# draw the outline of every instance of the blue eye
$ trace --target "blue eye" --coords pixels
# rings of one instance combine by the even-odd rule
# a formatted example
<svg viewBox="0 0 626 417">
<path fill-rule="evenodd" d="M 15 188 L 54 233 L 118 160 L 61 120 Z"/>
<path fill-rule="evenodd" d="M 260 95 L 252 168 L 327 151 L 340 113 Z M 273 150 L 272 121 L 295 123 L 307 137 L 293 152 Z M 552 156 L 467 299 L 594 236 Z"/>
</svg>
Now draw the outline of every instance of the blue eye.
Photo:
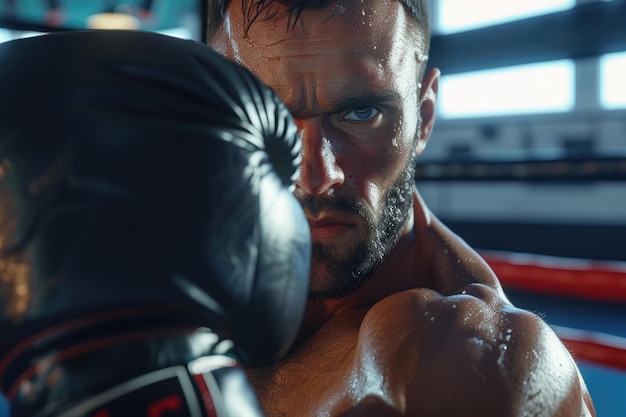
<svg viewBox="0 0 626 417">
<path fill-rule="evenodd" d="M 357 108 L 345 114 L 343 118 L 344 120 L 361 121 L 366 121 L 371 119 L 378 115 L 379 111 L 373 107 L 368 106 L 364 107 Z"/>
</svg>

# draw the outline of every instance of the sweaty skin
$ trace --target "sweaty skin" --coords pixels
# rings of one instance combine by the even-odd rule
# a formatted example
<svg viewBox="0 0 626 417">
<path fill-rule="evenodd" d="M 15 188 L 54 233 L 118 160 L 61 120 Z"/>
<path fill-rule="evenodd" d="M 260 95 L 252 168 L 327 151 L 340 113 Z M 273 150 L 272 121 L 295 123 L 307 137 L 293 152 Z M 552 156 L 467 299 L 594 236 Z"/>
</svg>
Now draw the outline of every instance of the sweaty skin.
<svg viewBox="0 0 626 417">
<path fill-rule="evenodd" d="M 298 343 L 289 356 L 274 367 L 248 371 L 267 416 L 561 416 L 566 417 L 595 415 L 589 394 L 572 358 L 548 326 L 535 315 L 512 307 L 485 261 L 433 216 L 414 188 L 413 204 L 398 232 L 398 241 L 377 271 L 356 292 L 334 299 L 312 299 L 308 304 Z M 279 12 L 270 20 L 257 20 L 246 33 L 240 0 L 232 0 L 221 28 L 209 42 L 218 52 L 244 66 L 277 92 L 293 114 L 303 139 L 303 161 L 295 195 L 302 201 L 311 196 L 358 199 L 375 220 L 380 218 L 388 189 L 392 188 L 414 156 L 421 154 L 433 127 L 439 71 L 434 69 L 423 75 L 424 40 L 398 0 L 341 1 L 319 10 L 305 10 L 296 26 L 289 27 L 287 14 Z M 368 237 L 365 218 L 326 208 L 316 211 L 304 207 L 315 243 L 326 246 L 338 262 L 348 258 L 352 248 Z M 326 291 L 337 281 L 329 261 L 313 262 L 311 277 L 311 291 Z"/>
</svg>

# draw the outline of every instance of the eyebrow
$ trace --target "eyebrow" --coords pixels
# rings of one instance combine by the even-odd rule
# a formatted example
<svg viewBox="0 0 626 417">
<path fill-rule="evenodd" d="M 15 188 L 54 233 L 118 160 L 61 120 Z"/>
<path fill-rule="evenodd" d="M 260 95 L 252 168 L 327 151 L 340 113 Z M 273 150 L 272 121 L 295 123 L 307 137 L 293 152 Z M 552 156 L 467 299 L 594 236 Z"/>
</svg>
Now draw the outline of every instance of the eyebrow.
<svg viewBox="0 0 626 417">
<path fill-rule="evenodd" d="M 346 97 L 341 97 L 335 100 L 331 100 L 328 104 L 326 111 L 331 114 L 351 109 L 379 104 L 387 102 L 399 101 L 401 98 L 400 92 L 389 90 L 384 90 L 376 92 L 369 92 Z"/>
</svg>

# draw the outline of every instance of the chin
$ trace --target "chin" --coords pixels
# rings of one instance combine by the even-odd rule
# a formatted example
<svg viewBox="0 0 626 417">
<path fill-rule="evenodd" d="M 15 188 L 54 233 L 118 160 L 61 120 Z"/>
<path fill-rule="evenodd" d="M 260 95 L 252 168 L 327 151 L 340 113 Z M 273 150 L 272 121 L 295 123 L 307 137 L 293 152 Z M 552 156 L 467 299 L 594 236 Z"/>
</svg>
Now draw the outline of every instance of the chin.
<svg viewBox="0 0 626 417">
<path fill-rule="evenodd" d="M 309 288 L 309 292 L 308 296 L 309 300 L 336 300 L 347 297 L 354 293 L 366 283 L 372 274 L 356 276 L 349 271 L 342 271 L 330 272 L 323 266 L 321 271 L 317 271 L 313 267 Z"/>
<path fill-rule="evenodd" d="M 329 297 L 329 294 L 334 294 L 336 291 L 336 278 L 322 266 L 313 264 L 312 267 L 309 285 L 309 289 L 308 298 L 311 300 L 316 300 L 333 298 L 335 297 Z"/>
</svg>

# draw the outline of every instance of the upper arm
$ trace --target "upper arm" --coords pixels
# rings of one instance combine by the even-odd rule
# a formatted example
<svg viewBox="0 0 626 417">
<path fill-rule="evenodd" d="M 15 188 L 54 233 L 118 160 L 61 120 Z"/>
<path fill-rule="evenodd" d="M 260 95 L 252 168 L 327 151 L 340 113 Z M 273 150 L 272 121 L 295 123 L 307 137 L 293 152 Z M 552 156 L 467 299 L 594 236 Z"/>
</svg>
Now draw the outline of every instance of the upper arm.
<svg viewBox="0 0 626 417">
<path fill-rule="evenodd" d="M 370 394 L 383 398 L 396 409 L 407 415 L 445 415 L 449 414 L 515 416 L 528 415 L 557 416 L 581 416 L 594 415 L 587 391 L 571 356 L 550 328 L 537 315 L 515 308 L 500 298 L 494 290 L 478 283 L 463 287 L 457 294 L 443 296 L 429 289 L 416 289 L 392 295 L 373 307 L 365 318 L 361 327 L 355 367 L 356 381 L 368 381 L 362 385 L 370 387 Z M 383 376 L 376 380 L 377 373 Z"/>
</svg>

